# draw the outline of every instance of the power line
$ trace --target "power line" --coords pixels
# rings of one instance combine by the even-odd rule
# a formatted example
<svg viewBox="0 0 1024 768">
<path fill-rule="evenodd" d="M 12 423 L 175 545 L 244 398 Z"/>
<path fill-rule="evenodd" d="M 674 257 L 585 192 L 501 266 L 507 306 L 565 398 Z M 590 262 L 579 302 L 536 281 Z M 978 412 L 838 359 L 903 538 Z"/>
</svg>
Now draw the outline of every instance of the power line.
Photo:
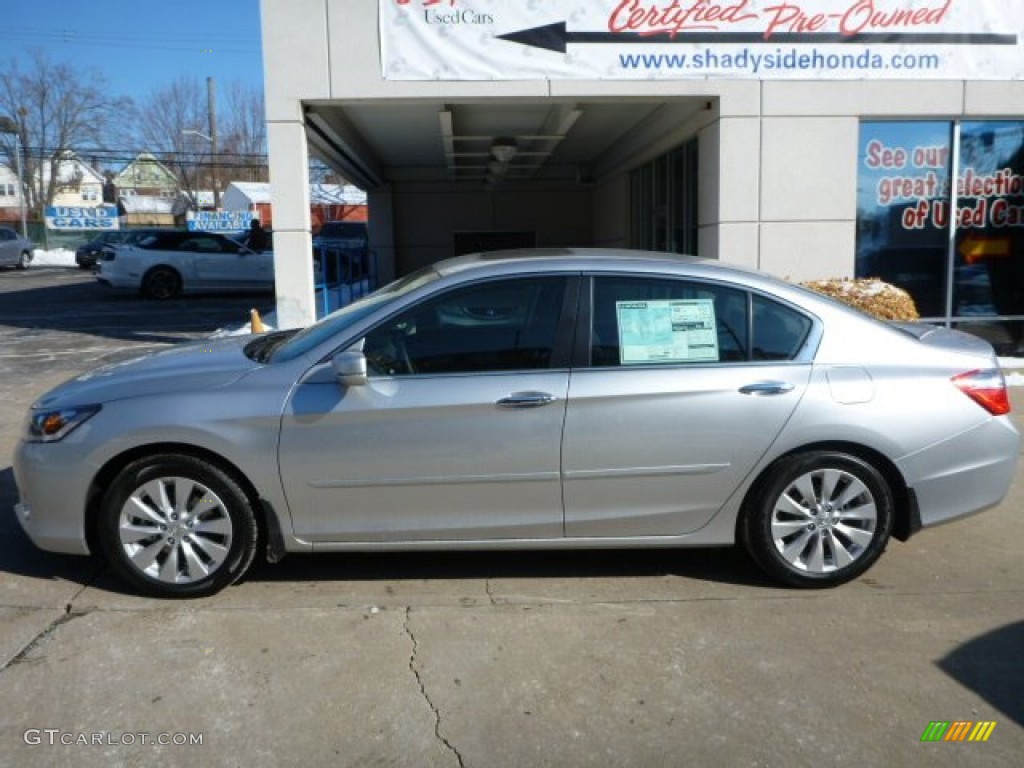
<svg viewBox="0 0 1024 768">
<path fill-rule="evenodd" d="M 158 37 L 146 38 L 134 35 L 117 35 L 106 33 L 83 33 L 77 30 L 54 31 L 35 28 L 9 28 L 0 32 L 0 40 L 16 41 L 21 44 L 39 43 L 48 46 L 63 45 L 131 49 L 180 51 L 196 51 L 212 53 L 238 55 L 261 55 L 259 42 L 249 38 L 236 38 L 207 36 L 197 37 Z"/>
</svg>

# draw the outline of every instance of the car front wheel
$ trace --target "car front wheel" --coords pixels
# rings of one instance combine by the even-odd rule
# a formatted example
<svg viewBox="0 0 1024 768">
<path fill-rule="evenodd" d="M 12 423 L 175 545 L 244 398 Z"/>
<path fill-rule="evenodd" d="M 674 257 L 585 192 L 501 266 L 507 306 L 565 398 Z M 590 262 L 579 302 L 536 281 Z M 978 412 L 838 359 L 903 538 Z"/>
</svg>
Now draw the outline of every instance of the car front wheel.
<svg viewBox="0 0 1024 768">
<path fill-rule="evenodd" d="M 164 597 L 198 597 L 212 594 L 241 578 L 251 563 L 256 550 L 257 528 L 252 506 L 246 494 L 232 477 L 215 466 L 186 455 L 170 454 L 147 457 L 133 462 L 121 471 L 104 495 L 99 518 L 99 539 L 103 550 L 112 566 L 125 580 L 146 593 Z"/>
<path fill-rule="evenodd" d="M 177 272 L 168 267 L 155 267 L 146 274 L 142 283 L 142 293 L 149 298 L 161 300 L 173 298 L 179 294 L 182 288 L 181 279 Z"/>
<path fill-rule="evenodd" d="M 16 266 L 17 269 L 24 270 L 28 268 L 32 260 L 32 254 L 28 251 L 23 251 L 20 256 Z"/>
<path fill-rule="evenodd" d="M 749 554 L 768 574 L 787 584 L 800 587 L 830 587 L 844 583 L 862 574 L 880 557 L 888 542 L 894 522 L 894 504 L 891 490 L 883 476 L 871 465 L 858 457 L 841 452 L 817 451 L 783 458 L 769 469 L 765 481 L 756 486 L 747 502 L 741 533 Z"/>
</svg>

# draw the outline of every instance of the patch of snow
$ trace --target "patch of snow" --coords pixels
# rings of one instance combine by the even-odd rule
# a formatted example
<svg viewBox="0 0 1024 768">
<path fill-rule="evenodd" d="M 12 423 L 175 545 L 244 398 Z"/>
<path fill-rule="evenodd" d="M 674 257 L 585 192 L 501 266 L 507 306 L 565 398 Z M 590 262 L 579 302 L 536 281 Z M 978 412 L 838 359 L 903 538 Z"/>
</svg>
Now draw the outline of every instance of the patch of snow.
<svg viewBox="0 0 1024 768">
<path fill-rule="evenodd" d="M 34 249 L 33 254 L 33 258 L 30 266 L 73 267 L 78 267 L 75 258 L 75 252 L 72 250 L 61 248 L 49 250 Z"/>
<path fill-rule="evenodd" d="M 219 329 L 211 334 L 210 338 L 222 338 L 235 336 L 248 335 L 252 333 L 251 325 L 251 321 L 236 327 Z M 260 316 L 265 332 L 269 332 L 277 330 L 276 312 L 273 311 Z"/>
</svg>

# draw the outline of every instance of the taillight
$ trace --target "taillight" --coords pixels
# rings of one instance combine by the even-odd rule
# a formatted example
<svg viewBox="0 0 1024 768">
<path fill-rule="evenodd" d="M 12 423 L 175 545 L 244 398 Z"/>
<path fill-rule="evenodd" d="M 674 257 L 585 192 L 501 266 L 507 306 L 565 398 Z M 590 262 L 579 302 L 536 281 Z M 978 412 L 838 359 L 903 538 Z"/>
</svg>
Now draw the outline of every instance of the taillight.
<svg viewBox="0 0 1024 768">
<path fill-rule="evenodd" d="M 990 413 L 998 416 L 1010 413 L 1011 407 L 1007 387 L 1001 369 L 986 369 L 967 372 L 953 377 L 952 382 L 965 394 Z"/>
</svg>

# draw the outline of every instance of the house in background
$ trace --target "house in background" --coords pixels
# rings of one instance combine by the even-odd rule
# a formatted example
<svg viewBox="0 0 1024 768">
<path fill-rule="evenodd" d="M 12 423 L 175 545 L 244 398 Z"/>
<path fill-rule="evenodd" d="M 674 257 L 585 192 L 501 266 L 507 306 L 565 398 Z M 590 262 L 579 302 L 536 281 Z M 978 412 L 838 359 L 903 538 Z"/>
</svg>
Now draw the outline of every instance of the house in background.
<svg viewBox="0 0 1024 768">
<path fill-rule="evenodd" d="M 0 164 L 0 222 L 8 223 L 20 221 L 22 200 L 21 192 L 17 173 L 6 165 Z"/>
<path fill-rule="evenodd" d="M 174 216 L 185 211 L 179 199 L 181 186 L 179 179 L 151 153 L 142 152 L 113 177 L 119 199 L 124 208 L 124 225 L 171 226 L 176 222 Z"/>
<path fill-rule="evenodd" d="M 142 196 L 169 199 L 175 199 L 178 195 L 181 185 L 176 175 L 149 153 L 141 152 L 114 177 L 114 182 L 121 196 Z"/>
<path fill-rule="evenodd" d="M 351 184 L 310 184 L 312 228 L 316 233 L 326 221 L 351 221 L 366 222 L 369 218 L 366 192 Z"/>
<path fill-rule="evenodd" d="M 122 209 L 121 222 L 122 227 L 138 226 L 161 227 L 174 227 L 178 222 L 178 217 L 185 213 L 186 207 L 184 200 L 180 198 L 166 198 L 157 196 L 141 195 L 122 195 L 119 202 Z"/>
<path fill-rule="evenodd" d="M 82 160 L 72 151 L 63 151 L 56 162 L 55 192 L 52 203 L 53 206 L 79 207 L 93 207 L 103 204 L 102 193 L 104 178 L 100 173 Z M 49 187 L 51 175 L 51 163 L 44 163 L 42 167 L 42 176 L 44 187 Z"/>
<path fill-rule="evenodd" d="M 311 218 L 316 232 L 325 221 L 367 221 L 368 213 L 366 193 L 353 185 L 343 184 L 311 184 L 309 189 Z M 222 209 L 230 211 L 248 211 L 268 229 L 273 226 L 270 184 L 261 182 L 230 182 L 222 197 Z"/>
</svg>

